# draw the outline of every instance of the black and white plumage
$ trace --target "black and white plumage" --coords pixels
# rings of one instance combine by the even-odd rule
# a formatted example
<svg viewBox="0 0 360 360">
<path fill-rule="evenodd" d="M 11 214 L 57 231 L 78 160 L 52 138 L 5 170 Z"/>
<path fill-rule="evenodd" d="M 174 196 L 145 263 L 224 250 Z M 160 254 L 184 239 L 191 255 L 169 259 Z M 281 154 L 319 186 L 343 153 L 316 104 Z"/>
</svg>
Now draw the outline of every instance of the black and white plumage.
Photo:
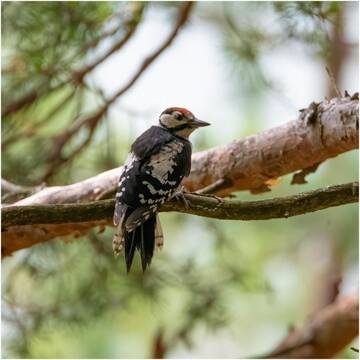
<svg viewBox="0 0 360 360">
<path fill-rule="evenodd" d="M 125 256 L 127 271 L 131 268 L 135 250 L 140 252 L 143 272 L 150 265 L 155 246 L 161 248 L 163 244 L 163 235 L 157 211 L 159 207 L 176 193 L 183 178 L 189 175 L 191 166 L 191 145 L 188 139 L 189 135 L 197 128 L 210 125 L 203 121 L 196 119 L 191 112 L 183 108 L 172 107 L 167 109 L 160 115 L 159 126 L 153 126 L 138 137 L 131 147 L 131 151 L 125 164 L 119 181 L 114 214 L 114 224 L 118 228 L 113 240 L 113 249 L 116 256 L 125 248 Z"/>
</svg>

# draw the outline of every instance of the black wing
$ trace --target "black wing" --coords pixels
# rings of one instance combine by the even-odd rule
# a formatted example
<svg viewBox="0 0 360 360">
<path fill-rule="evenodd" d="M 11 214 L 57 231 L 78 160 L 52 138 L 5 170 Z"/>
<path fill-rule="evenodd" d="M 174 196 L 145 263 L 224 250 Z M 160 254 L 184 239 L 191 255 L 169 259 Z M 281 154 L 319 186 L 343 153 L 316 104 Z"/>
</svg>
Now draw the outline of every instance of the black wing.
<svg viewBox="0 0 360 360">
<path fill-rule="evenodd" d="M 139 160 L 145 160 L 153 154 L 158 152 L 162 146 L 174 139 L 173 135 L 164 129 L 158 126 L 152 126 L 141 135 L 135 140 L 131 147 L 131 152 L 135 154 Z"/>
<path fill-rule="evenodd" d="M 174 152 L 172 157 L 168 151 L 174 143 L 174 137 L 171 142 L 162 145 L 158 145 L 159 149 L 158 151 L 144 159 L 135 158 L 125 166 L 119 182 L 118 191 L 116 196 L 117 200 L 126 204 L 134 208 L 141 207 L 147 207 L 153 205 L 160 205 L 162 200 L 166 201 L 178 187 L 183 178 L 189 174 L 191 162 L 191 148 L 190 143 L 184 140 L 181 151 Z M 165 157 L 162 158 L 163 153 Z"/>
</svg>

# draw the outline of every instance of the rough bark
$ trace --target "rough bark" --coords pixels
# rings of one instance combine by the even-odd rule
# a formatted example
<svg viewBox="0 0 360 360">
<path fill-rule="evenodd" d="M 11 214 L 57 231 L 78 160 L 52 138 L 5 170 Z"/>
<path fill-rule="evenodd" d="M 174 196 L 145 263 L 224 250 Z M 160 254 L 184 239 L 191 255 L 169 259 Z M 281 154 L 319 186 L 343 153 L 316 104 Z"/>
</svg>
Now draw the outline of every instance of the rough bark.
<svg viewBox="0 0 360 360">
<path fill-rule="evenodd" d="M 341 298 L 319 311 L 304 327 L 291 330 L 287 336 L 281 343 L 278 348 L 264 358 L 330 358 L 334 356 L 348 345 L 358 336 L 359 330 L 358 320 L 359 322 L 358 299 L 355 295 Z"/>
<path fill-rule="evenodd" d="M 67 204 L 20 206 L 10 206 L 2 209 L 2 225 L 3 229 L 2 242 L 2 254 L 6 256 L 19 249 L 28 247 L 40 242 L 44 242 L 59 236 L 84 234 L 94 227 L 99 225 L 102 229 L 105 225 L 111 225 L 114 206 L 114 200 L 105 200 L 90 203 L 78 204 Z M 326 188 L 291 196 L 259 201 L 253 201 L 225 200 L 217 197 L 194 194 L 186 194 L 188 207 L 180 200 L 173 200 L 165 204 L 159 211 L 175 211 L 213 218 L 231 220 L 260 220 L 290 217 L 358 201 L 358 182 Z"/>
<path fill-rule="evenodd" d="M 314 103 L 307 109 L 301 111 L 298 119 L 249 137 L 235 141 L 230 144 L 194 154 L 192 161 L 192 170 L 189 178 L 184 180 L 185 187 L 190 191 L 195 191 L 215 183 L 219 184 L 215 193 L 222 197 L 235 191 L 248 190 L 255 192 L 268 191 L 271 180 L 290 173 L 310 168 L 328 159 L 350 150 L 358 148 L 358 125 L 359 119 L 358 98 L 348 96 L 340 99 L 336 98 L 329 101 L 324 101 L 319 104 Z M 96 200 L 103 194 L 115 190 L 119 175 L 123 170 L 119 167 L 72 185 L 65 186 L 49 187 L 32 196 L 15 203 L 19 205 L 84 202 Z"/>
<path fill-rule="evenodd" d="M 123 167 L 119 167 L 99 174 L 93 177 L 84 180 L 80 182 L 64 186 L 54 186 L 48 187 L 31 196 L 16 202 L 15 205 L 53 204 L 77 203 L 94 201 L 102 197 L 102 194 L 115 190 L 120 175 Z"/>
<path fill-rule="evenodd" d="M 255 192 L 266 190 L 268 181 L 283 175 L 311 167 L 328 159 L 358 147 L 358 101 L 347 98 L 338 99 L 334 98 L 330 102 L 325 101 L 319 104 L 312 103 L 309 108 L 301 112 L 298 119 L 280 126 L 215 149 L 195 154 L 193 159 L 191 176 L 185 181 L 185 186 L 191 191 L 204 187 L 220 179 L 227 179 L 227 186 L 217 194 L 225 195 L 235 191 L 250 189 Z"/>
</svg>

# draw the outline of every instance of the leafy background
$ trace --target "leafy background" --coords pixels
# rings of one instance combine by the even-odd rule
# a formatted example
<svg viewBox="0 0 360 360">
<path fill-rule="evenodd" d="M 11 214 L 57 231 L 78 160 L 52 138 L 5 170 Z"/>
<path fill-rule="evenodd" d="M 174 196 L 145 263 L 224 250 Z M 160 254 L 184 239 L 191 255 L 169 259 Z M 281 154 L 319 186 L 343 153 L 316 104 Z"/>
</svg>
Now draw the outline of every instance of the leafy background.
<svg viewBox="0 0 360 360">
<path fill-rule="evenodd" d="M 2 109 L 9 109 L 30 94 L 36 94 L 30 105 L 2 114 L 2 177 L 32 190 L 40 185 L 68 184 L 117 166 L 123 162 L 133 139 L 157 120 L 159 113 L 168 106 L 184 106 L 213 125 L 193 135 L 194 151 L 198 151 L 258 132 L 296 118 L 299 109 L 336 93 L 324 67 L 329 66 L 340 90 L 352 93 L 358 89 L 358 7 L 355 2 L 202 2 L 195 5 L 188 25 L 127 92 L 117 98 L 92 127 L 82 126 L 64 143 L 60 142 L 79 121 L 101 107 L 136 71 L 144 58 L 161 44 L 174 26 L 181 3 L 101 2 L 2 2 Z M 155 257 L 150 271 L 143 275 L 138 261 L 127 276 L 123 259 L 114 259 L 111 250 L 112 227 L 101 233 L 94 231 L 85 237 L 53 241 L 20 251 L 2 261 L 2 357 L 44 358 L 75 358 L 154 357 L 160 353 L 168 357 L 233 357 L 260 356 L 272 350 L 286 335 L 290 326 L 302 324 L 314 313 L 333 300 L 336 293 L 349 294 L 358 290 L 358 210 L 355 204 L 283 220 L 245 222 L 212 220 L 174 213 L 161 215 L 166 241 L 164 250 Z M 358 173 L 358 153 L 350 152 L 322 164 L 306 185 L 290 185 L 291 176 L 285 176 L 271 192 L 255 196 L 241 191 L 235 195 L 243 200 L 273 197 L 356 180 Z M 129 39 L 122 47 L 81 77 L 79 73 L 103 55 L 129 32 Z M 346 348 L 338 357 L 357 358 L 353 351 Z M 3 202 L 12 200 L 4 193 Z"/>
</svg>

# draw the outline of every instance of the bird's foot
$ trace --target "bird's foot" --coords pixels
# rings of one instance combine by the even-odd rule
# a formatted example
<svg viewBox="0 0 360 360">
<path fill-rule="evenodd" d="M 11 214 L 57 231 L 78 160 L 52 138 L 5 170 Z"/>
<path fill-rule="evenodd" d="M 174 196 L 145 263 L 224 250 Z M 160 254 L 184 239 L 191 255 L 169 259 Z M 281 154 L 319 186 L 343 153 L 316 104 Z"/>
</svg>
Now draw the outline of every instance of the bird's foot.
<svg viewBox="0 0 360 360">
<path fill-rule="evenodd" d="M 174 192 L 173 199 L 174 197 L 177 201 L 178 200 L 182 201 L 186 209 L 189 209 L 190 207 L 189 201 L 186 199 L 185 194 L 188 192 L 186 192 L 184 187 L 182 186 L 180 190 L 175 193 Z"/>
<path fill-rule="evenodd" d="M 216 199 L 219 203 L 223 203 L 224 201 L 224 199 L 223 198 L 213 194 L 202 193 L 196 192 L 191 193 L 189 194 L 193 194 L 197 196 L 208 197 Z"/>
</svg>

